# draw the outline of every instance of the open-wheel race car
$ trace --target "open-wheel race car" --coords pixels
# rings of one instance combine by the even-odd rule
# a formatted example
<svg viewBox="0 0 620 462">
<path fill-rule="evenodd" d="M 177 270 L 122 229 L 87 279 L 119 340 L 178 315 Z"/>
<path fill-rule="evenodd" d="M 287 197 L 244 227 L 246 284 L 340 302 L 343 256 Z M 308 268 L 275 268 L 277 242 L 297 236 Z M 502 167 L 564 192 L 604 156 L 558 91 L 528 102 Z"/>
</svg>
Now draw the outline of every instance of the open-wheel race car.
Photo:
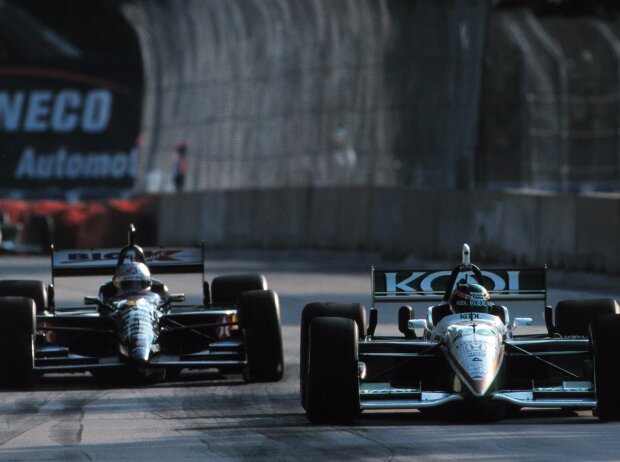
<svg viewBox="0 0 620 462">
<path fill-rule="evenodd" d="M 317 423 L 350 421 L 366 410 L 419 410 L 443 418 L 499 418 L 523 408 L 555 408 L 592 411 L 602 420 L 620 420 L 620 308 L 615 300 L 568 300 L 559 302 L 554 311 L 546 303 L 546 268 L 488 270 L 482 271 L 470 261 L 469 247 L 464 245 L 462 262 L 451 271 L 426 270 L 390 271 L 372 269 L 372 302 L 368 326 L 364 307 L 360 304 L 314 303 L 306 305 L 302 313 L 300 364 L 301 400 L 310 421 Z M 401 336 L 375 336 L 378 312 L 375 303 L 439 302 L 427 308 L 425 319 L 414 319 L 412 306 L 402 305 L 398 312 L 398 326 Z M 511 318 L 509 309 L 497 301 L 516 303 L 544 303 L 545 332 L 514 334 L 518 328 L 532 325 L 532 318 Z"/>
<path fill-rule="evenodd" d="M 204 246 L 143 249 L 134 243 L 135 229 L 130 225 L 128 245 L 121 249 L 52 250 L 52 284 L 47 286 L 41 281 L 29 280 L 0 281 L 0 325 L 4 326 L 0 340 L 0 382 L 6 385 L 28 386 L 36 376 L 47 373 L 89 372 L 98 377 L 158 380 L 177 375 L 182 369 L 217 369 L 223 373 L 241 373 L 245 381 L 279 381 L 283 373 L 283 356 L 278 295 L 272 290 L 268 290 L 266 278 L 258 274 L 220 276 L 213 279 L 210 290 L 204 276 Z M 97 296 L 86 296 L 82 306 L 60 307 L 55 302 L 55 287 L 61 277 L 102 276 L 114 277 L 101 285 Z M 201 275 L 200 286 L 203 303 L 198 305 L 184 304 L 185 294 L 169 293 L 167 285 L 151 276 L 157 274 Z"/>
</svg>

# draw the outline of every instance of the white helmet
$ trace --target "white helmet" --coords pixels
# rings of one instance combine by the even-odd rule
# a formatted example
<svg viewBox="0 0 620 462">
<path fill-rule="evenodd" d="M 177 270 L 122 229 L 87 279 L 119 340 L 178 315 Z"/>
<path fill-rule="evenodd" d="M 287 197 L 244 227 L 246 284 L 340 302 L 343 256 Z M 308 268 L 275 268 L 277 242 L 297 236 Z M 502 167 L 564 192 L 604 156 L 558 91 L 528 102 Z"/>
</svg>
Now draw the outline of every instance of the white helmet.
<svg viewBox="0 0 620 462">
<path fill-rule="evenodd" d="M 143 290 L 150 288 L 152 283 L 150 271 L 144 263 L 136 262 L 129 262 L 121 265 L 117 268 L 113 280 L 114 286 L 121 291 Z"/>
</svg>

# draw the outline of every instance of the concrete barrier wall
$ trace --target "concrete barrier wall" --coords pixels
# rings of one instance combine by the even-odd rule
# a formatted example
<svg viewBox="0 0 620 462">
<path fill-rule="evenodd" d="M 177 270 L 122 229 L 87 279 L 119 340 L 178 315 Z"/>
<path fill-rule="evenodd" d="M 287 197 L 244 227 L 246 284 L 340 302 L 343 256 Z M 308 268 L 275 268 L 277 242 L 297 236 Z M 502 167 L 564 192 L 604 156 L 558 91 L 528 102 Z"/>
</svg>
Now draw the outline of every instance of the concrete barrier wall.
<svg viewBox="0 0 620 462">
<path fill-rule="evenodd" d="M 260 190 L 232 190 L 159 196 L 154 203 L 158 204 L 160 244 L 188 244 L 204 240 L 208 248 L 323 249 L 378 251 L 395 259 L 411 255 L 429 258 L 458 258 L 461 246 L 465 241 L 472 245 L 477 259 L 532 265 L 546 264 L 555 268 L 620 273 L 620 195 L 585 195 L 514 192 L 482 192 L 422 191 L 403 188 L 337 187 L 331 188 L 288 188 Z"/>
</svg>

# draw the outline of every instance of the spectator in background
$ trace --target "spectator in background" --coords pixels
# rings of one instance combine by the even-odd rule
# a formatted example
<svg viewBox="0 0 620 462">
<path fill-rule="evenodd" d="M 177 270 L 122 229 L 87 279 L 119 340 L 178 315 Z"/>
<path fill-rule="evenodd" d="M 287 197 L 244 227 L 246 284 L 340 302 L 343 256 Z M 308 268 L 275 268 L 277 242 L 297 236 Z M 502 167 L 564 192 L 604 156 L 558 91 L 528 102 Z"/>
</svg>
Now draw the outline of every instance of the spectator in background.
<svg viewBox="0 0 620 462">
<path fill-rule="evenodd" d="M 178 192 L 183 190 L 185 185 L 185 181 L 188 169 L 188 163 L 186 155 L 187 147 L 187 141 L 183 139 L 177 142 L 174 154 L 173 163 L 173 179 L 176 191 Z"/>
<path fill-rule="evenodd" d="M 334 184 L 345 185 L 349 185 L 358 182 L 356 177 L 358 160 L 349 135 L 349 131 L 345 128 L 340 127 L 333 131 L 330 142 L 332 153 L 332 173 Z"/>
</svg>

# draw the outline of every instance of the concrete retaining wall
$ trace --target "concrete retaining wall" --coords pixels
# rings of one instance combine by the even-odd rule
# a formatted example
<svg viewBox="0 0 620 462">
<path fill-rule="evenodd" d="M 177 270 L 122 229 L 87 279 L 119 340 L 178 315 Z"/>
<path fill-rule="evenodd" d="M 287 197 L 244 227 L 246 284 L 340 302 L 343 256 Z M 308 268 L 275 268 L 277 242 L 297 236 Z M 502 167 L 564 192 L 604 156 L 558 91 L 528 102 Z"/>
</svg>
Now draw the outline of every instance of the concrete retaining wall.
<svg viewBox="0 0 620 462">
<path fill-rule="evenodd" d="M 259 190 L 233 190 L 158 196 L 159 240 L 161 244 L 188 244 L 204 240 L 209 248 L 326 249 L 379 251 L 395 258 L 411 255 L 429 258 L 457 258 L 462 244 L 467 241 L 474 248 L 477 259 L 525 264 L 547 264 L 555 268 L 620 273 L 620 195 L 565 195 L 519 192 L 488 192 L 422 191 L 403 188 L 374 188 L 361 186 L 349 188 L 290 188 Z"/>
</svg>

